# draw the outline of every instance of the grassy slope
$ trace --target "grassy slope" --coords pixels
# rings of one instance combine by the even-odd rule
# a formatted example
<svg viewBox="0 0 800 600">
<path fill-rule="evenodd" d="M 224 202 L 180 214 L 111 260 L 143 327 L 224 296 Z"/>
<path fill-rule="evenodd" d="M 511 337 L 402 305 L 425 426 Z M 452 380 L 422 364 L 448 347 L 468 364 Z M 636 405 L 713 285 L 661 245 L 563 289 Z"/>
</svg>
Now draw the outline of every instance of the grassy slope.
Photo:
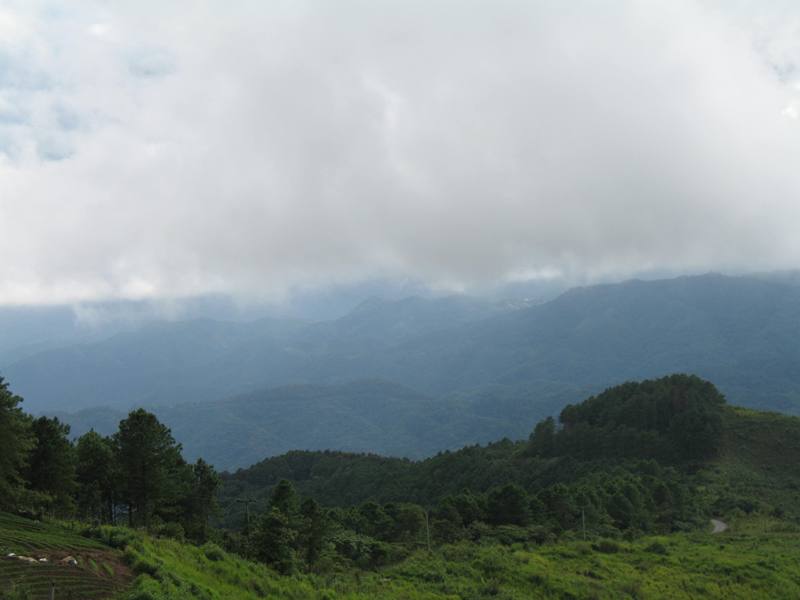
<svg viewBox="0 0 800 600">
<path fill-rule="evenodd" d="M 465 544 L 443 547 L 430 554 L 420 551 L 398 565 L 375 572 L 352 572 L 339 575 L 279 577 L 264 567 L 221 553 L 213 560 L 201 549 L 166 540 L 144 539 L 139 546 L 143 562 L 156 567 L 155 577 L 141 576 L 131 597 L 141 600 L 260 598 L 369 600 L 375 598 L 394 599 L 501 599 L 560 598 L 601 599 L 634 598 L 672 598 L 767 599 L 800 597 L 800 552 L 797 527 L 773 520 L 766 524 L 747 520 L 735 523 L 734 531 L 715 536 L 705 533 L 644 538 L 633 542 L 614 542 L 603 552 L 592 542 L 570 541 L 536 547 Z"/>
<path fill-rule="evenodd" d="M 121 553 L 81 536 L 65 527 L 51 523 L 39 523 L 0 512 L 0 591 L 14 585 L 30 591 L 34 599 L 49 598 L 50 582 L 56 583 L 57 598 L 84 600 L 109 598 L 130 582 L 129 570 L 121 563 Z M 35 558 L 49 558 L 48 564 L 30 564 L 6 556 L 10 552 Z M 69 555 L 75 557 L 79 562 L 78 567 L 58 564 L 58 560 Z"/>
<path fill-rule="evenodd" d="M 616 542 L 603 552 L 593 542 L 569 541 L 537 547 L 464 544 L 443 547 L 430 554 L 420 551 L 398 565 L 376 572 L 353 572 L 325 576 L 307 575 L 281 577 L 264 567 L 209 547 L 199 548 L 170 540 L 151 538 L 137 533 L 125 554 L 139 575 L 131 591 L 120 593 L 120 598 L 140 600 L 175 600 L 193 598 L 208 600 L 273 598 L 329 600 L 408 599 L 442 599 L 615 598 L 800 598 L 800 551 L 797 527 L 780 521 L 748 518 L 733 522 L 733 531 L 716 536 L 705 533 L 641 539 L 634 542 Z M 35 524 L 3 515 L 0 520 L 4 545 L 11 541 L 28 552 L 73 549 L 78 556 L 97 551 L 113 556 L 107 547 L 79 537 L 57 526 Z M 99 577 L 88 570 L 77 570 L 73 599 L 109 598 L 122 582 Z M 37 599 L 45 596 L 51 572 L 48 567 L 30 566 L 38 592 Z M 8 583 L 8 574 L 3 570 L 0 581 Z M 70 598 L 65 590 L 59 598 Z"/>
</svg>

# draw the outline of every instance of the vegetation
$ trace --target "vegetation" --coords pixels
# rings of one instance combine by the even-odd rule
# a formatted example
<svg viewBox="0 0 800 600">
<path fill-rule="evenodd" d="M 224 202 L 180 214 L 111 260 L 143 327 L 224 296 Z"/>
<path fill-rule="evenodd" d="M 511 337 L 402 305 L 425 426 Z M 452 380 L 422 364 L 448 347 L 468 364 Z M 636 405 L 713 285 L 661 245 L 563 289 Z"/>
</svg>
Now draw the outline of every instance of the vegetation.
<svg viewBox="0 0 800 600">
<path fill-rule="evenodd" d="M 176 443 L 169 430 L 150 413 L 141 409 L 133 411 L 119 423 L 119 431 L 111 437 L 103 437 L 91 430 L 74 443 L 68 439 L 69 427 L 54 418 L 41 417 L 35 420 L 24 414 L 19 407 L 21 400 L 9 391 L 7 384 L 0 377 L 0 426 L 5 434 L 0 474 L 3 508 L 36 517 L 44 515 L 89 518 L 101 523 L 114 523 L 121 517 L 126 518 L 129 525 L 180 532 L 199 542 L 205 541 L 208 531 L 208 522 L 214 510 L 219 479 L 214 469 L 201 460 L 190 466 L 182 458 L 180 445 Z"/>
<path fill-rule="evenodd" d="M 132 582 L 130 571 L 123 561 L 121 552 L 80 535 L 76 529 L 49 522 L 38 522 L 0 512 L 0 598 L 12 600 L 42 600 L 49 599 L 50 588 L 53 583 L 58 591 L 58 599 L 89 600 L 107 598 L 129 587 Z M 19 556 L 35 559 L 34 563 L 19 559 Z M 71 564 L 66 558 L 73 558 L 76 564 Z M 12 553 L 18 557 L 8 557 Z M 48 562 L 38 562 L 44 558 Z"/>
<path fill-rule="evenodd" d="M 749 516 L 732 521 L 732 531 L 715 537 L 703 532 L 639 538 L 634 541 L 594 538 L 542 543 L 498 539 L 478 544 L 466 542 L 416 550 L 401 562 L 378 570 L 352 570 L 282 576 L 271 569 L 233 555 L 212 544 L 197 546 L 113 526 L 86 530 L 87 538 L 52 524 L 33 525 L 30 521 L 0 514 L 0 547 L 39 548 L 100 556 L 97 568 L 71 569 L 55 566 L 24 566 L 0 558 L 0 582 L 15 582 L 19 597 L 44 598 L 54 576 L 64 598 L 71 589 L 74 598 L 106 598 L 128 586 L 122 597 L 129 600 L 261 598 L 366 600 L 377 597 L 391 599 L 572 598 L 671 598 L 767 599 L 796 597 L 800 592 L 800 553 L 795 542 L 800 531 L 782 520 Z M 124 545 L 124 554 L 108 545 Z"/>
<path fill-rule="evenodd" d="M 43 567 L 13 557 L 0 559 L 10 597 L 44 593 L 48 568 L 64 569 L 63 589 L 73 582 L 91 598 L 106 598 L 127 586 L 127 599 L 288 597 L 293 598 L 602 598 L 688 597 L 770 597 L 800 588 L 798 551 L 792 543 L 800 529 L 799 419 L 727 407 L 716 387 L 694 376 L 675 375 L 656 380 L 623 384 L 564 409 L 559 418 L 540 421 L 526 442 L 501 441 L 444 453 L 420 462 L 331 452 L 294 452 L 220 478 L 204 460 L 188 465 L 169 429 L 147 410 L 131 411 L 111 437 L 89 432 L 75 442 L 68 441 L 68 428 L 55 419 L 26 417 L 6 385 L 1 424 L 16 431 L 20 450 L 1 482 L 10 492 L 7 509 L 38 518 L 39 522 L 3 515 L 0 548 L 7 553 L 38 552 L 50 562 Z M 707 525 L 710 517 L 726 518 L 735 529 L 712 538 Z M 50 520 L 52 516 L 84 519 L 71 529 Z M 59 563 L 68 553 L 79 554 L 77 566 Z M 77 526 L 85 537 L 76 542 Z"/>
</svg>

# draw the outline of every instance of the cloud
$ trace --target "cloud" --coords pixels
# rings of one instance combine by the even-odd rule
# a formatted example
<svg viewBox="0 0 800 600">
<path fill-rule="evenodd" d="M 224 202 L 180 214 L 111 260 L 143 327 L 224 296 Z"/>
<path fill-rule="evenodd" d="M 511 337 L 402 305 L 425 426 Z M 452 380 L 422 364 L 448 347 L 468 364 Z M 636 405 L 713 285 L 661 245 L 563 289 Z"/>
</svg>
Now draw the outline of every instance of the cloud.
<svg viewBox="0 0 800 600">
<path fill-rule="evenodd" d="M 742 3 L 450 2 L 135 3 L 5 3 L 0 16 L 0 304 L 224 294 L 278 297 L 292 288 L 377 277 L 415 279 L 437 287 L 464 288 L 540 273 L 584 280 L 625 276 L 653 269 L 680 271 L 785 268 L 800 265 L 800 174 L 795 159 L 800 154 L 798 12 L 791 3 L 770 5 Z"/>
</svg>

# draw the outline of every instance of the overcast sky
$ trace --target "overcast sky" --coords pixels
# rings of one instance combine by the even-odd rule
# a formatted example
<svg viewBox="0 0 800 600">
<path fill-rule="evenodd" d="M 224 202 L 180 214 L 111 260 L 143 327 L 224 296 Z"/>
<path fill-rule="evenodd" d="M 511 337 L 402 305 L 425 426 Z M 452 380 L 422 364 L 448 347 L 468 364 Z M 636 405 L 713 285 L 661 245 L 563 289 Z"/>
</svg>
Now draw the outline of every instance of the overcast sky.
<svg viewBox="0 0 800 600">
<path fill-rule="evenodd" d="M 464 289 L 513 279 L 562 276 L 581 281 L 625 277 L 648 271 L 756 270 L 800 267 L 800 14 L 796 2 L 568 1 L 405 1 L 52 2 L 0 0 L 0 304 L 66 302 L 113 298 L 176 297 L 210 293 L 273 297 L 291 288 L 378 277 L 416 280 L 438 288 Z"/>
</svg>

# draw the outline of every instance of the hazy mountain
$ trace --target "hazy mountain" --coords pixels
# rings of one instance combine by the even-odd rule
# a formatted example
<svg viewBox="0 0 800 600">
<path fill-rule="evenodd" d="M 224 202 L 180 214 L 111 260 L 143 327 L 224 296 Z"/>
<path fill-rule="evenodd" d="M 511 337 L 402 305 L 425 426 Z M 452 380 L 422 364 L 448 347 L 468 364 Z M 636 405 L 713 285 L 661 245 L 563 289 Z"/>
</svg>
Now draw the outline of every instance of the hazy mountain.
<svg viewBox="0 0 800 600">
<path fill-rule="evenodd" d="M 489 410 L 483 403 L 484 397 L 452 397 L 436 400 L 398 385 L 380 381 L 364 381 L 332 386 L 307 385 L 291 386 L 257 391 L 222 402 L 192 403 L 170 407 L 150 407 L 184 446 L 186 456 L 192 459 L 201 456 L 219 468 L 231 468 L 249 465 L 264 458 L 296 449 L 322 450 L 327 449 L 361 452 L 376 452 L 392 456 L 423 458 L 444 449 L 457 449 L 468 443 L 482 443 L 511 434 L 515 437 L 527 436 L 531 423 L 546 415 L 552 406 L 529 401 L 523 410 L 509 406 L 507 411 Z M 77 436 L 92 428 L 104 434 L 111 434 L 125 415 L 124 411 L 102 408 L 57 415 L 72 426 L 72 435 Z M 494 391 L 501 405 L 507 400 L 501 391 Z"/>
<path fill-rule="evenodd" d="M 432 405 L 442 423 L 483 417 L 496 420 L 495 435 L 519 436 L 534 418 L 620 380 L 658 376 L 670 372 L 691 372 L 714 381 L 733 403 L 800 414 L 800 287 L 792 274 L 774 276 L 730 277 L 713 275 L 576 288 L 547 303 L 509 305 L 460 297 L 365 301 L 341 319 L 312 323 L 273 318 L 244 323 L 203 320 L 154 324 L 104 340 L 41 352 L 10 365 L 3 371 L 30 410 L 68 411 L 95 406 L 126 408 L 134 404 L 166 407 L 160 413 L 188 445 L 192 432 L 184 428 L 184 420 L 198 428 L 199 419 L 181 404 L 201 402 L 208 419 L 229 419 L 230 432 L 248 429 L 255 438 L 242 437 L 239 450 L 234 433 L 229 457 L 293 447 L 344 447 L 333 440 L 347 440 L 348 447 L 414 456 L 484 438 L 470 425 L 453 425 L 453 437 L 428 444 L 424 439 Z M 302 432 L 314 420 L 317 409 L 294 407 L 283 396 L 295 398 L 299 392 L 261 392 L 249 398 L 254 409 L 245 420 L 238 417 L 242 400 L 215 407 L 211 403 L 256 390 L 298 384 L 345 386 L 336 388 L 311 388 L 316 402 L 330 396 L 343 403 L 348 381 L 378 379 L 399 384 L 426 396 L 426 402 L 402 395 L 421 438 L 390 433 L 391 411 L 377 392 L 369 396 L 377 408 L 370 418 L 382 434 L 333 429 L 325 445 Z M 291 415 L 299 429 L 260 429 Z M 345 414 L 359 414 L 353 404 Z M 275 436 L 285 432 L 285 444 Z"/>
<path fill-rule="evenodd" d="M 150 323 L 134 331 L 119 333 L 105 340 L 44 351 L 9 365 L 2 372 L 25 398 L 29 410 L 74 410 L 96 406 L 128 407 L 134 404 L 174 404 L 192 401 L 217 400 L 257 388 L 307 382 L 334 383 L 373 377 L 392 348 L 428 333 L 459 326 L 501 312 L 505 306 L 467 298 L 453 297 L 434 299 L 410 298 L 398 301 L 368 300 L 340 319 L 309 324 L 301 321 L 269 318 L 246 323 L 199 319 L 190 321 Z"/>
</svg>

